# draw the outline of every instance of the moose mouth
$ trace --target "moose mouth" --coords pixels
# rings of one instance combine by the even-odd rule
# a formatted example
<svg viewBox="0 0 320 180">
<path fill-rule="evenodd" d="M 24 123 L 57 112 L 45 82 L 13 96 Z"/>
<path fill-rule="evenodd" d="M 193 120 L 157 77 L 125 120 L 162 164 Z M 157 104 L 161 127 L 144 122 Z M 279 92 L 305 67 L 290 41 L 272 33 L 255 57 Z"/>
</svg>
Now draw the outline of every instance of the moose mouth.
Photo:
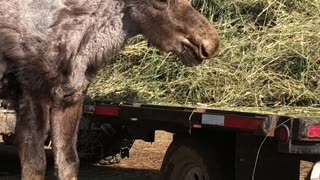
<svg viewBox="0 0 320 180">
<path fill-rule="evenodd" d="M 200 65 L 203 61 L 203 57 L 202 59 L 191 47 L 185 45 L 183 51 L 177 55 L 180 60 L 181 60 L 183 64 L 189 67 Z"/>
</svg>

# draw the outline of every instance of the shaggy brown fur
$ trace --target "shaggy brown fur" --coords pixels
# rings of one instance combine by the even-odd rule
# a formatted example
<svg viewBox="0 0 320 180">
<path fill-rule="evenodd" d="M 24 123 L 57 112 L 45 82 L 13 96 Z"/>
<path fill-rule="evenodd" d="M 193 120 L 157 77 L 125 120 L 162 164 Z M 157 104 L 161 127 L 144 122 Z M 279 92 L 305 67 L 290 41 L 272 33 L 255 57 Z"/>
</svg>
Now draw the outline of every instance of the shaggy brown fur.
<svg viewBox="0 0 320 180">
<path fill-rule="evenodd" d="M 52 134 L 53 146 L 58 178 L 68 180 L 77 178 L 77 174 L 79 162 L 76 150 L 77 132 L 84 97 L 90 82 L 99 68 L 122 48 L 127 39 L 141 33 L 146 37 L 151 44 L 164 51 L 176 53 L 185 65 L 191 66 L 200 64 L 203 59 L 213 55 L 217 51 L 219 42 L 217 33 L 210 23 L 202 16 L 194 10 L 186 0 L 32 0 L 0 0 L 0 67 L 1 89 L 13 100 L 17 114 L 16 140 L 22 167 L 21 179 L 44 179 L 46 167 L 46 161 L 43 146 L 45 137 L 49 130 Z"/>
</svg>

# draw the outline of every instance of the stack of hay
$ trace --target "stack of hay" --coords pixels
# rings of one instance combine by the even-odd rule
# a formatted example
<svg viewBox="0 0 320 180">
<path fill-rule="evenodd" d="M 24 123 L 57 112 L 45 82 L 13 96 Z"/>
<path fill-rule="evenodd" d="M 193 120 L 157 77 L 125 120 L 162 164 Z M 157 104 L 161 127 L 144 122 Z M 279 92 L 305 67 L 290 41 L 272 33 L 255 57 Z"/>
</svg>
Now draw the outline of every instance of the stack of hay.
<svg viewBox="0 0 320 180">
<path fill-rule="evenodd" d="M 144 40 L 140 37 L 133 39 L 122 53 L 113 59 L 117 60 L 106 67 L 100 72 L 89 90 L 89 95 L 98 99 L 106 99 L 116 101 L 124 101 L 154 104 L 165 104 L 189 106 L 205 105 L 211 107 L 268 107 L 291 106 L 317 106 L 320 102 L 320 0 L 209 0 L 199 1 L 193 0 L 194 6 L 214 23 L 220 35 L 222 43 L 220 54 L 197 68 L 185 68 L 175 57 L 169 54 L 162 54 L 154 49 L 148 49 Z"/>
</svg>

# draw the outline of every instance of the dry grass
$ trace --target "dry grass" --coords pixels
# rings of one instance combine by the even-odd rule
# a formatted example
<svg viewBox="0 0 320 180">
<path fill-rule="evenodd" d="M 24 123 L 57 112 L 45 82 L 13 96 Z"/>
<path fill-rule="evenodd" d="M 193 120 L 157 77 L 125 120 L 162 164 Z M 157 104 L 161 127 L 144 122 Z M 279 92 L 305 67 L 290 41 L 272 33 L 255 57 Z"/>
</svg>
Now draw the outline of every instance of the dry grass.
<svg viewBox="0 0 320 180">
<path fill-rule="evenodd" d="M 214 22 L 220 34 L 222 42 L 221 53 L 217 56 L 198 67 L 192 68 L 183 67 L 171 54 L 161 54 L 156 50 L 147 48 L 145 41 L 141 41 L 141 37 L 132 40 L 127 47 L 119 56 L 115 57 L 115 63 L 107 66 L 104 70 L 100 72 L 90 88 L 89 93 L 91 97 L 102 99 L 110 99 L 116 101 L 126 101 L 159 104 L 172 104 L 197 106 L 201 104 L 210 107 L 243 107 L 314 106 L 320 104 L 320 26 L 320 1 L 316 0 L 219 0 L 215 1 L 198 1 L 197 8 Z"/>
</svg>

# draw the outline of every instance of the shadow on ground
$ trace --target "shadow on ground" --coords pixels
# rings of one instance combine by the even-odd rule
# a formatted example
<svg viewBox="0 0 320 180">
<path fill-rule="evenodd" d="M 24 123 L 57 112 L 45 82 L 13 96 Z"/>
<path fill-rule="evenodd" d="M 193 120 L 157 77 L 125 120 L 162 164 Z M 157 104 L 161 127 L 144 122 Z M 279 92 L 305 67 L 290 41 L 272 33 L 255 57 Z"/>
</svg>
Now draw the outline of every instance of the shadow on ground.
<svg viewBox="0 0 320 180">
<path fill-rule="evenodd" d="M 114 166 L 98 166 L 84 162 L 82 161 L 80 169 L 79 178 L 81 180 L 100 180 L 104 179 L 113 180 L 154 180 L 158 179 L 159 174 L 159 170 L 149 169 L 133 169 L 124 167 Z M 20 164 L 19 161 L 16 149 L 12 146 L 7 146 L 0 142 L 0 180 L 4 180 L 5 179 L 10 180 L 14 180 L 19 179 Z M 48 166 L 47 175 L 46 179 L 51 180 L 56 179 L 54 175 L 54 170 L 52 153 L 49 149 L 46 153 L 47 153 Z"/>
</svg>

